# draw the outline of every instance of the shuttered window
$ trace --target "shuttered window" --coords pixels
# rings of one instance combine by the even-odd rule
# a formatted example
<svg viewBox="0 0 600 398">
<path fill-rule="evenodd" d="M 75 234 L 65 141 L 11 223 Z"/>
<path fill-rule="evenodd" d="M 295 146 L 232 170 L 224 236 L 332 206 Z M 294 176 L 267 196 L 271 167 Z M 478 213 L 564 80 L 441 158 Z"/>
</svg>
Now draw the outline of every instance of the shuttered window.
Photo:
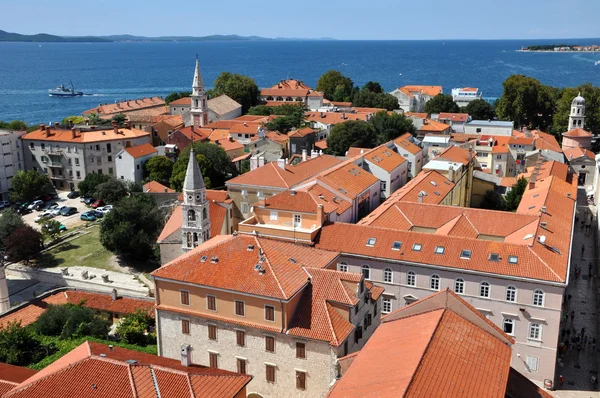
<svg viewBox="0 0 600 398">
<path fill-rule="evenodd" d="M 296 343 L 296 357 L 299 358 L 306 358 L 306 348 L 305 343 L 297 342 Z"/>
<path fill-rule="evenodd" d="M 184 305 L 188 305 L 190 304 L 189 297 L 189 292 L 182 290 L 180 292 L 181 300 L 181 304 Z"/>
<path fill-rule="evenodd" d="M 208 325 L 208 338 L 211 340 L 216 340 L 217 338 L 217 326 L 215 325 Z"/>
<path fill-rule="evenodd" d="M 265 319 L 269 321 L 274 321 L 275 319 L 275 308 L 272 306 L 267 306 L 269 305 L 265 306 Z"/>
<path fill-rule="evenodd" d="M 304 372 L 296 371 L 296 388 L 301 390 L 305 390 L 306 388 L 306 373 Z"/>
<path fill-rule="evenodd" d="M 238 346 L 245 346 L 245 332 L 240 330 L 237 330 L 236 333 L 236 342 Z"/>
<path fill-rule="evenodd" d="M 212 368 L 218 368 L 218 354 L 214 353 L 209 353 L 209 366 Z"/>
<path fill-rule="evenodd" d="M 246 361 L 238 358 L 237 361 L 237 372 L 241 374 L 246 374 Z"/>
<path fill-rule="evenodd" d="M 275 338 L 271 336 L 265 336 L 265 347 L 266 351 L 270 352 L 274 352 L 275 350 Z"/>
<path fill-rule="evenodd" d="M 239 316 L 245 316 L 245 307 L 244 302 L 240 301 L 235 301 L 235 314 Z"/>
<path fill-rule="evenodd" d="M 186 319 L 182 319 L 181 321 L 182 327 L 182 333 L 185 334 L 190 334 L 190 321 Z"/>
<path fill-rule="evenodd" d="M 271 383 L 275 383 L 275 366 L 270 365 L 266 365 L 266 381 Z"/>
</svg>

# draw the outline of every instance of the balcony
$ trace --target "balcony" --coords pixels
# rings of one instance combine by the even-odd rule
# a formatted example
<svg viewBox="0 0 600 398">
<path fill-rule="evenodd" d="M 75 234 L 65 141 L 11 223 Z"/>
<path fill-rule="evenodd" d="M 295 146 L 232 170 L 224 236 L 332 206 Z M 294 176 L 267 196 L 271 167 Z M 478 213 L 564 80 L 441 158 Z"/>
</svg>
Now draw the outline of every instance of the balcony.
<svg viewBox="0 0 600 398">
<path fill-rule="evenodd" d="M 53 161 L 48 161 L 46 164 L 50 167 L 59 168 L 63 168 L 64 166 L 61 162 Z"/>
<path fill-rule="evenodd" d="M 43 149 L 43 152 L 49 154 L 63 155 L 63 149 L 61 148 L 51 147 L 51 146 Z"/>
<path fill-rule="evenodd" d="M 285 225 L 263 224 L 259 223 L 257 219 L 253 216 L 243 221 L 238 226 L 239 233 L 251 234 L 269 237 L 269 236 L 301 242 L 312 243 L 320 228 L 320 226 L 314 225 L 312 229 L 293 227 L 292 223 L 288 223 Z"/>
</svg>

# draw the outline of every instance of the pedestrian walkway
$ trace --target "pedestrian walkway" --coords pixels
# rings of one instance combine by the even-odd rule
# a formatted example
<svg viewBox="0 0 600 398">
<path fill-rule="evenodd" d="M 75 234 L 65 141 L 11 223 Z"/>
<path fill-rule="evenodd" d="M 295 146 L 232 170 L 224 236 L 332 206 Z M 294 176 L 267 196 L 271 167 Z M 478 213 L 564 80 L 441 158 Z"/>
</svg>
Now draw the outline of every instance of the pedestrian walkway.
<svg viewBox="0 0 600 398">
<path fill-rule="evenodd" d="M 577 215 L 575 224 L 571 258 L 571 271 L 569 277 L 569 282 L 565 295 L 559 340 L 559 354 L 557 359 L 556 390 L 553 395 L 561 398 L 582 397 L 600 397 L 598 390 L 598 385 L 591 382 L 593 377 L 598 377 L 598 354 L 600 347 L 598 340 L 599 299 L 598 290 L 598 251 L 596 241 L 597 232 L 596 207 L 587 203 L 585 191 L 580 187 L 578 194 L 577 203 Z M 564 380 L 560 386 L 561 375 Z"/>
</svg>

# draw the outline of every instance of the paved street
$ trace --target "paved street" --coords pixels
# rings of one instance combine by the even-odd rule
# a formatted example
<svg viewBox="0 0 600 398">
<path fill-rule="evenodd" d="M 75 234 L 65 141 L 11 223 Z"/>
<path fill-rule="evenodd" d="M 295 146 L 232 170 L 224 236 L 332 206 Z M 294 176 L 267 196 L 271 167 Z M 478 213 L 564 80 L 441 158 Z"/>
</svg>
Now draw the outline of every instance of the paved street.
<svg viewBox="0 0 600 398">
<path fill-rule="evenodd" d="M 596 206 L 588 206 L 584 189 L 580 188 L 578 194 L 578 219 L 575 226 L 572 254 L 570 279 L 566 294 L 572 298 L 566 300 L 563 307 L 563 319 L 561 323 L 561 334 L 564 333 L 560 340 L 563 344 L 568 345 L 568 349 L 559 347 L 560 357 L 557 368 L 555 396 L 563 398 L 580 397 L 600 397 L 598 390 L 598 384 L 593 385 L 591 381 L 592 375 L 598 377 L 598 354 L 600 347 L 598 340 L 598 316 L 599 312 L 598 277 L 598 251 L 596 243 L 597 226 L 596 228 Z M 565 382 L 560 387 L 559 378 L 562 374 Z M 593 214 L 593 222 L 590 221 Z M 590 269 L 592 278 L 589 276 Z"/>
</svg>

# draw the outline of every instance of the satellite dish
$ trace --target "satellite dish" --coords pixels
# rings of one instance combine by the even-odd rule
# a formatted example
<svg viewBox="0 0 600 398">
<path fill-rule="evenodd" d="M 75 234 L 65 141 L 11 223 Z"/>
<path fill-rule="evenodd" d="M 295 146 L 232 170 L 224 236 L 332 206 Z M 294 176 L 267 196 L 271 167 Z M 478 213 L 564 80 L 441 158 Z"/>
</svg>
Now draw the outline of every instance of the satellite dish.
<svg viewBox="0 0 600 398">
<path fill-rule="evenodd" d="M 538 237 L 538 241 L 542 244 L 545 244 L 546 240 L 546 236 L 544 235 L 542 235 Z"/>
</svg>

